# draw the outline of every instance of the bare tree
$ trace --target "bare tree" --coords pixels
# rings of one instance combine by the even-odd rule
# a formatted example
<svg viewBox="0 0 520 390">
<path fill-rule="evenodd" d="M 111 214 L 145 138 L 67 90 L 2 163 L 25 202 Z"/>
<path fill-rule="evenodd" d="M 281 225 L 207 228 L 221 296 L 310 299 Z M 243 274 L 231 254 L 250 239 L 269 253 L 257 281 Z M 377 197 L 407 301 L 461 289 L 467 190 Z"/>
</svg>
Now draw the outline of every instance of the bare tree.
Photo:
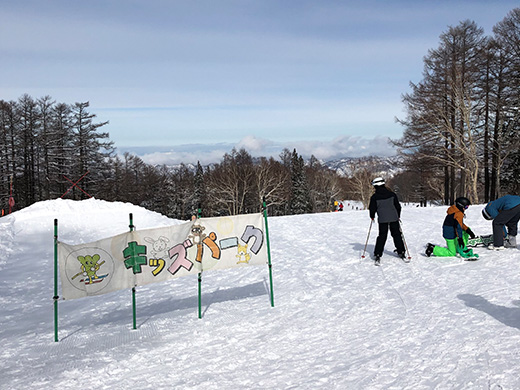
<svg viewBox="0 0 520 390">
<path fill-rule="evenodd" d="M 289 179 L 289 173 L 282 164 L 271 158 L 262 157 L 255 166 L 254 182 L 258 199 L 258 205 L 262 204 L 263 200 L 265 199 L 267 207 L 280 206 L 287 202 L 288 196 L 287 182 Z"/>
<path fill-rule="evenodd" d="M 518 92 L 520 85 L 520 8 L 515 8 L 501 21 L 494 26 L 494 60 L 496 70 L 494 74 L 497 93 L 495 101 L 495 121 L 493 130 L 491 154 L 492 162 L 492 179 L 489 194 L 490 198 L 495 198 L 501 196 L 502 189 L 501 182 L 501 171 L 506 161 L 510 159 L 511 154 L 516 152 L 520 149 L 519 116 L 520 98 Z"/>
<path fill-rule="evenodd" d="M 81 199 L 85 198 L 85 193 L 89 193 L 91 186 L 96 186 L 102 179 L 101 171 L 106 168 L 103 165 L 113 152 L 113 143 L 108 140 L 109 134 L 97 131 L 109 122 L 94 123 L 93 119 L 97 116 L 88 112 L 89 102 L 82 103 L 75 103 L 72 107 L 72 120 L 71 127 L 76 157 L 74 168 L 75 174 L 75 178 L 79 178 L 89 173 L 82 182 L 85 192 L 81 191 L 77 193 Z"/>
<path fill-rule="evenodd" d="M 450 27 L 448 31 L 441 35 L 441 46 L 436 50 L 431 50 L 425 60 L 424 80 L 418 84 L 412 84 L 412 93 L 402 96 L 408 115 L 407 121 L 398 121 L 406 127 L 402 139 L 394 142 L 403 152 L 416 158 L 432 158 L 444 166 L 445 182 L 445 203 L 452 203 L 457 193 L 468 196 L 472 202 L 478 201 L 479 157 L 480 153 L 481 95 L 478 84 L 482 62 L 482 49 L 484 45 L 483 30 L 470 21 L 463 21 L 456 27 Z"/>
<path fill-rule="evenodd" d="M 331 205 L 340 195 L 342 191 L 341 179 L 336 173 L 320 163 L 316 157 L 312 155 L 308 163 L 306 170 L 307 180 L 309 184 L 310 196 L 314 212 L 319 212 L 330 211 Z"/>
<path fill-rule="evenodd" d="M 381 175 L 381 173 L 378 169 L 378 164 L 376 159 L 369 158 L 371 159 L 360 159 L 356 161 L 352 161 L 349 165 L 350 174 L 347 180 L 348 189 L 348 193 L 353 200 L 360 200 L 363 204 L 364 209 L 368 208 L 369 202 L 373 192 L 373 187 L 371 183 L 374 178 Z"/>
<path fill-rule="evenodd" d="M 254 176 L 254 170 L 251 156 L 243 149 L 237 152 L 234 148 L 230 154 L 225 154 L 221 163 L 216 165 L 211 171 L 209 176 L 208 191 L 208 196 L 216 208 L 224 210 L 224 214 L 233 215 L 247 213 L 249 208 L 254 206 L 250 200 L 252 193 L 251 189 Z"/>
</svg>

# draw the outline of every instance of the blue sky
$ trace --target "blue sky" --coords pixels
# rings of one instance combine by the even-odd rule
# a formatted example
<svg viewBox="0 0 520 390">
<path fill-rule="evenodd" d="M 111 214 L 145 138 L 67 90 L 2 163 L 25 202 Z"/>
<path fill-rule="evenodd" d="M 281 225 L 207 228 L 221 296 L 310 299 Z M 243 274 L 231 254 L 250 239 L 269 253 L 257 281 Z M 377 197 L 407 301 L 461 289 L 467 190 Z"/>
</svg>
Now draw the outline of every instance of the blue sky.
<svg viewBox="0 0 520 390">
<path fill-rule="evenodd" d="M 36 98 L 49 95 L 57 101 L 69 103 L 89 101 L 91 110 L 99 121 L 110 121 L 104 128 L 120 151 L 134 151 L 150 163 L 215 162 L 233 147 L 245 147 L 254 155 L 278 155 L 283 148 L 297 149 L 299 153 L 325 159 L 348 156 L 393 154 L 386 138 L 399 138 L 403 130 L 393 119 L 404 116 L 401 94 L 408 92 L 409 81 L 418 82 L 422 77 L 423 57 L 439 44 L 439 35 L 466 18 L 473 20 L 490 35 L 495 24 L 503 19 L 519 2 L 506 0 L 430 1 L 237 0 L 185 1 L 163 0 L 94 0 L 12 1 L 0 0 L 0 100 L 17 100 L 24 92 Z"/>
</svg>

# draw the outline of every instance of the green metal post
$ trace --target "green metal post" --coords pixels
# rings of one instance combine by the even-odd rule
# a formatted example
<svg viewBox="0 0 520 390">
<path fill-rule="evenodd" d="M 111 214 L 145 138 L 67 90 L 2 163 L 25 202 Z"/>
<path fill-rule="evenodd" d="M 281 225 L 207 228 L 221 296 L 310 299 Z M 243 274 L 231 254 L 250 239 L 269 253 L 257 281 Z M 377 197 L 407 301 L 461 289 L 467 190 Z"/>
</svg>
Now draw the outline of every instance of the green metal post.
<svg viewBox="0 0 520 390">
<path fill-rule="evenodd" d="M 202 277 L 202 273 L 199 273 L 198 276 L 198 318 L 201 319 L 202 317 L 202 309 L 201 294 L 202 290 L 201 287 Z"/>
<path fill-rule="evenodd" d="M 269 234 L 268 227 L 267 208 L 265 198 L 264 196 L 263 201 L 263 212 L 265 221 L 266 239 L 268 255 L 268 259 L 269 277 L 270 281 L 271 299 L 271 306 L 274 307 L 274 297 L 273 282 L 272 271 L 271 254 L 270 247 Z"/>
<path fill-rule="evenodd" d="M 132 288 L 132 298 L 133 318 L 133 327 L 134 331 L 137 327 L 136 326 L 136 290 L 135 286 L 133 287 Z M 129 223 L 130 232 L 134 231 L 135 227 L 133 224 L 133 215 L 131 212 L 129 215 L 130 225 Z"/>
<path fill-rule="evenodd" d="M 136 291 L 135 287 L 132 287 L 132 296 L 133 314 L 133 328 L 135 331 L 136 327 Z"/>
<path fill-rule="evenodd" d="M 58 298 L 59 300 L 58 291 L 58 251 L 57 247 L 58 239 L 58 219 L 54 219 L 54 298 L 53 296 L 54 304 L 54 341 L 58 343 Z"/>
<path fill-rule="evenodd" d="M 202 317 L 202 302 L 201 298 L 202 290 L 201 283 L 202 285 L 202 273 L 201 271 L 198 275 L 198 318 L 201 319 Z M 201 217 L 201 205 L 199 204 L 197 212 L 197 219 Z"/>
</svg>

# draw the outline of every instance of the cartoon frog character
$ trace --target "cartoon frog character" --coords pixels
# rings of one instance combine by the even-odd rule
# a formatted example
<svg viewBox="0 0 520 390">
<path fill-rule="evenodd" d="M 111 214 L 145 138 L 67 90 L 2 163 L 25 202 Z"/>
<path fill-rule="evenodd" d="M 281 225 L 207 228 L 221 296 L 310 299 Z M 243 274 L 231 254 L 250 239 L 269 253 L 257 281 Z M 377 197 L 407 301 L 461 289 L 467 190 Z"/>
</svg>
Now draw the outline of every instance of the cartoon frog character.
<svg viewBox="0 0 520 390">
<path fill-rule="evenodd" d="M 78 256 L 77 258 L 81 265 L 81 271 L 72 277 L 73 280 L 78 276 L 84 274 L 85 278 L 79 282 L 85 281 L 85 284 L 91 284 L 95 283 L 95 280 L 98 279 L 97 272 L 100 268 L 106 261 L 99 263 L 100 257 L 97 253 L 92 256 L 89 255 L 85 256 Z"/>
</svg>

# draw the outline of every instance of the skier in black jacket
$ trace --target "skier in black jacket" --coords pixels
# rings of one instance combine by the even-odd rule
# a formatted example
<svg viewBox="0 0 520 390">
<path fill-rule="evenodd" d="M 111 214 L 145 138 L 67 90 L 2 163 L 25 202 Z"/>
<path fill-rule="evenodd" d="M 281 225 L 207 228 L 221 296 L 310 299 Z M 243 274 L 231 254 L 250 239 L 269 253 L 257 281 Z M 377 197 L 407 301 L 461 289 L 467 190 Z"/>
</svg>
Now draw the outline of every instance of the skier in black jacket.
<svg viewBox="0 0 520 390">
<path fill-rule="evenodd" d="M 370 197 L 369 209 L 370 217 L 373 221 L 377 212 L 378 217 L 379 233 L 374 251 L 375 260 L 378 264 L 382 255 L 387 238 L 389 228 L 395 245 L 398 256 L 405 259 L 405 249 L 400 228 L 400 220 L 401 206 L 395 193 L 385 187 L 385 182 L 383 178 L 379 177 L 371 181 L 375 189 L 375 193 Z"/>
</svg>

